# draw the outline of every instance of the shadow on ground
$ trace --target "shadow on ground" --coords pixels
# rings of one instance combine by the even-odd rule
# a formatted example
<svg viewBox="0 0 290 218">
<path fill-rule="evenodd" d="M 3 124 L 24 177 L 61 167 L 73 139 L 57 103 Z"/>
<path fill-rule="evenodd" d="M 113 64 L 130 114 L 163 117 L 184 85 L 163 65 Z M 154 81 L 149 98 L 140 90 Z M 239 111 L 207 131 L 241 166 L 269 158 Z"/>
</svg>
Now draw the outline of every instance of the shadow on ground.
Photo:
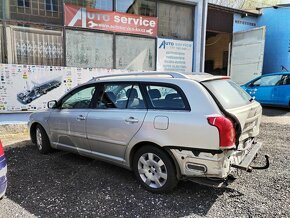
<svg viewBox="0 0 290 218">
<path fill-rule="evenodd" d="M 289 113 L 289 117 L 290 115 L 290 108 L 281 108 L 275 107 L 263 106 L 263 115 L 268 116 L 281 116 L 285 115 Z"/>
<path fill-rule="evenodd" d="M 206 187 L 195 184 L 191 182 L 180 182 L 177 188 L 171 194 L 153 194 L 142 189 L 135 179 L 132 172 L 109 164 L 65 152 L 57 152 L 47 155 L 40 155 L 29 142 L 25 147 L 17 147 L 13 146 L 7 149 L 6 154 L 8 161 L 8 174 L 9 186 L 7 192 L 6 197 L 15 202 L 32 214 L 43 217 L 51 217 L 62 216 L 67 217 L 100 216 L 147 217 L 178 217 L 192 215 L 205 216 L 216 200 L 225 190 Z"/>
</svg>

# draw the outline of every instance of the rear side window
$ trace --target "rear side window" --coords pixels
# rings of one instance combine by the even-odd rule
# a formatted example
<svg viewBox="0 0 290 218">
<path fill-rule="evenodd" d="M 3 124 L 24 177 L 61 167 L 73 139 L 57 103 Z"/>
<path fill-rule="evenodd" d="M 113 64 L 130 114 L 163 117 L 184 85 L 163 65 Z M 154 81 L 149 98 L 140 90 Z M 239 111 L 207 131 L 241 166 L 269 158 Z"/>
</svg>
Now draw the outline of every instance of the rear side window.
<svg viewBox="0 0 290 218">
<path fill-rule="evenodd" d="M 243 106 L 249 104 L 250 104 L 250 100 L 251 98 L 245 91 L 232 81 L 230 80 L 211 80 L 213 81 L 209 81 L 203 82 L 203 83 L 219 101 L 225 109 L 229 109 Z"/>
<path fill-rule="evenodd" d="M 147 93 L 149 97 L 150 102 L 153 108 L 159 109 L 182 110 L 186 109 L 186 105 L 181 93 L 176 89 L 175 88 L 161 85 L 147 85 L 146 88 Z"/>
</svg>

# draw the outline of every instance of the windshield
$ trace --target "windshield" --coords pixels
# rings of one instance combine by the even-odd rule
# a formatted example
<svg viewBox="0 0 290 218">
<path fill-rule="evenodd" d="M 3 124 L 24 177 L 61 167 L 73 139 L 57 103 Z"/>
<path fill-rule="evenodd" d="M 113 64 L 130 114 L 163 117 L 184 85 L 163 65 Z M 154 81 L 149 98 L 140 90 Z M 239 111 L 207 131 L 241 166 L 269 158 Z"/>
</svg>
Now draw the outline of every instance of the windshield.
<svg viewBox="0 0 290 218">
<path fill-rule="evenodd" d="M 214 80 L 202 82 L 214 95 L 222 105 L 225 109 L 229 109 L 243 106 L 248 104 L 251 102 L 251 98 L 245 91 L 232 81 L 227 79 L 227 80 L 223 79 L 221 80 Z"/>
</svg>

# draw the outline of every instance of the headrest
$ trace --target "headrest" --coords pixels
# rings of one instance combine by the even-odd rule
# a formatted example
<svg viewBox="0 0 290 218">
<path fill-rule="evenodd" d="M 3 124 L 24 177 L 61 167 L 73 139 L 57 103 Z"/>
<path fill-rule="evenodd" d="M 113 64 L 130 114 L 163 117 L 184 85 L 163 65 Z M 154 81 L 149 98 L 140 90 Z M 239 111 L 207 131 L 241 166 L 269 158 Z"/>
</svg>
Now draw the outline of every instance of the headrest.
<svg viewBox="0 0 290 218">
<path fill-rule="evenodd" d="M 150 89 L 148 92 L 149 95 L 151 99 L 154 99 L 162 97 L 161 96 L 161 94 L 159 90 L 157 89 Z"/>
<path fill-rule="evenodd" d="M 138 98 L 138 93 L 136 89 L 134 88 L 130 89 L 128 89 L 126 93 L 127 98 Z"/>
<path fill-rule="evenodd" d="M 177 93 L 173 93 L 171 94 L 167 94 L 165 98 L 167 100 L 171 100 L 175 99 L 180 98 L 180 95 Z"/>
</svg>

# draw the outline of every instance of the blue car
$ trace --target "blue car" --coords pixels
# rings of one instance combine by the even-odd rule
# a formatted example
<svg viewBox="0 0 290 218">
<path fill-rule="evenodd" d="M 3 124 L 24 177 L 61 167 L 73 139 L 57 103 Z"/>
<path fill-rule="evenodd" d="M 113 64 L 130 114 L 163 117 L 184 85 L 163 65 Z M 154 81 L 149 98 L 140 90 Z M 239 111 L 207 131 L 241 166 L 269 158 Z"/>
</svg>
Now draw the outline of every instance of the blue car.
<svg viewBox="0 0 290 218">
<path fill-rule="evenodd" d="M 245 91 L 257 101 L 264 105 L 269 105 L 286 107 L 290 107 L 290 72 L 280 72 L 276 73 L 266 74 L 256 78 L 245 84 L 241 86 Z"/>
<path fill-rule="evenodd" d="M 0 140 L 0 200 L 2 199 L 5 194 L 7 186 L 7 178 L 6 176 L 7 172 L 7 168 L 6 159 L 4 155 L 4 149 Z"/>
</svg>

